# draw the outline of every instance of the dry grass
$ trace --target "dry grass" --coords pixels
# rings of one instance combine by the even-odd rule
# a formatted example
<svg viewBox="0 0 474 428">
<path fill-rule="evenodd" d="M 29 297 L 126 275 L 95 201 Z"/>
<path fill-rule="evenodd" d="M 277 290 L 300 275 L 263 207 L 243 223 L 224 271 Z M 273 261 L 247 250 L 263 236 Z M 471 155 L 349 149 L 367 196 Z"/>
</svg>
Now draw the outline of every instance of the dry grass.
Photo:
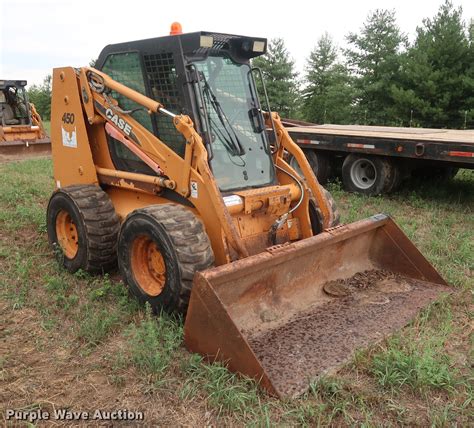
<svg viewBox="0 0 474 428">
<path fill-rule="evenodd" d="M 433 426 L 472 425 L 472 367 L 471 342 L 472 328 L 474 175 L 466 170 L 451 183 L 440 186 L 410 182 L 398 194 L 383 198 L 369 198 L 343 193 L 337 183 L 330 186 L 347 222 L 379 212 L 390 213 L 438 269 L 458 289 L 455 294 L 431 306 L 398 335 L 361 353 L 336 376 L 315 382 L 304 398 L 288 401 L 279 401 L 266 395 L 251 381 L 235 376 L 219 365 L 209 366 L 183 348 L 181 320 L 165 316 L 157 320 L 129 299 L 117 277 L 92 277 L 83 273 L 71 275 L 61 270 L 54 260 L 46 241 L 44 212 L 52 186 L 50 160 L 33 160 L 20 163 L 0 165 L 2 188 L 0 195 L 0 336 L 0 412 L 8 408 L 53 410 L 59 408 L 92 411 L 98 408 L 143 410 L 147 425 L 292 425 Z"/>
</svg>

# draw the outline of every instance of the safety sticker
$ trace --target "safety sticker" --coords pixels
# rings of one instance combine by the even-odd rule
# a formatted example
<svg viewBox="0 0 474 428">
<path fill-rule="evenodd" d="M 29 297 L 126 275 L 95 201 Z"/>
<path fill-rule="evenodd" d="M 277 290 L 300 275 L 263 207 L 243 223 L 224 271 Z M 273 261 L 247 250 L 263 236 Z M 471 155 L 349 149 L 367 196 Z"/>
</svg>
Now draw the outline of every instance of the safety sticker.
<svg viewBox="0 0 474 428">
<path fill-rule="evenodd" d="M 243 199 L 240 196 L 236 195 L 228 195 L 230 196 L 225 196 L 223 199 L 225 204 L 227 207 L 232 206 L 238 205 L 243 203 Z"/>
<path fill-rule="evenodd" d="M 194 181 L 191 181 L 191 197 L 197 199 L 198 197 L 198 183 Z"/>
<path fill-rule="evenodd" d="M 66 147 L 77 148 L 76 128 L 74 126 L 74 131 L 69 132 L 67 131 L 62 127 L 62 145 Z"/>
</svg>

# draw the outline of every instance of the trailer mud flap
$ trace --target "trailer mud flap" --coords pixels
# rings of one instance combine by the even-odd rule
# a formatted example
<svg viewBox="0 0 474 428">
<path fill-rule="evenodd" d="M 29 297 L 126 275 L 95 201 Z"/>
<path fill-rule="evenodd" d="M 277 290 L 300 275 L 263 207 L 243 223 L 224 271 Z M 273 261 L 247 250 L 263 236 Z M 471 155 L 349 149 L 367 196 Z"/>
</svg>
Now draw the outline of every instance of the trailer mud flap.
<svg viewBox="0 0 474 428">
<path fill-rule="evenodd" d="M 280 397 L 295 397 L 305 392 L 311 382 L 321 375 L 335 370 L 351 358 L 356 350 L 379 340 L 405 325 L 425 306 L 450 289 L 442 278 L 392 220 L 384 215 L 377 215 L 365 220 L 331 229 L 314 237 L 283 246 L 272 247 L 263 253 L 245 259 L 196 274 L 185 324 L 185 342 L 188 349 L 204 356 L 210 361 L 224 361 L 231 370 L 255 378 L 271 393 Z"/>
</svg>

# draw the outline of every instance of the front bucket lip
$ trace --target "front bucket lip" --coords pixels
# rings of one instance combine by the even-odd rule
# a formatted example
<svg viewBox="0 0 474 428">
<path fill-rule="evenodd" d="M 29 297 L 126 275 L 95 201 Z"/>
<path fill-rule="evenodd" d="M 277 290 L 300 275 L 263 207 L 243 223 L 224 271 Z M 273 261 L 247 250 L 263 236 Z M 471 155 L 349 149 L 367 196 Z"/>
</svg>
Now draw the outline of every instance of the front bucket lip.
<svg viewBox="0 0 474 428">
<path fill-rule="evenodd" d="M 325 247 L 329 243 L 334 244 L 385 226 L 383 236 L 402 252 L 399 256 L 409 261 L 413 258 L 411 265 L 424 277 L 425 272 L 427 277 L 418 280 L 443 286 L 448 285 L 388 215 L 378 214 L 366 219 L 329 229 L 316 236 L 289 244 L 271 247 L 262 253 L 221 266 L 196 273 L 192 292 L 190 305 L 185 325 L 185 344 L 190 351 L 200 353 L 210 362 L 221 361 L 227 364 L 231 371 L 240 372 L 255 379 L 272 394 L 281 398 L 298 395 L 287 395 L 274 386 L 265 368 L 246 337 L 233 320 L 226 305 L 219 296 L 219 287 L 242 278 L 242 272 L 249 276 L 254 272 L 261 271 L 284 262 L 291 263 L 292 259 Z M 232 349 L 226 348 L 233 340 L 241 346 L 235 352 L 235 342 Z M 219 322 L 229 327 L 223 331 Z M 204 337 L 203 332 L 209 332 L 205 335 L 213 337 Z M 214 314 L 219 314 L 216 322 Z M 418 270 L 416 263 L 421 264 Z M 220 333 L 215 332 L 221 327 Z M 237 351 L 239 358 L 235 357 Z"/>
</svg>

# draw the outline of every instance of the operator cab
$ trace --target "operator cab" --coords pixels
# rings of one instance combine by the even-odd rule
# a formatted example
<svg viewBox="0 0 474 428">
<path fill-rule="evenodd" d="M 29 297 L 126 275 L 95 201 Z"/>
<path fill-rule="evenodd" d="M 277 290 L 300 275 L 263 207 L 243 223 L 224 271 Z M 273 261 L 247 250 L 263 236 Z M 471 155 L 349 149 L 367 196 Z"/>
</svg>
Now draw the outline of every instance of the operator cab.
<svg viewBox="0 0 474 428">
<path fill-rule="evenodd" d="M 267 39 L 207 32 L 196 32 L 110 45 L 103 49 L 97 61 L 96 67 L 117 81 L 163 104 L 166 109 L 176 114 L 185 114 L 191 117 L 208 150 L 209 163 L 221 191 L 225 192 L 233 190 L 267 186 L 275 183 L 275 172 L 250 60 L 266 52 Z M 112 93 L 121 108 L 130 111 L 132 116 L 180 156 L 184 156 L 185 140 L 174 126 L 170 117 L 163 115 L 150 115 L 134 102 L 116 93 Z M 115 141 L 109 135 L 109 145 L 112 159 L 117 169 L 154 175 L 155 173 L 123 145 Z"/>
<path fill-rule="evenodd" d="M 7 126 L 30 125 L 30 119 L 27 94 L 26 95 L 25 87 L 27 83 L 25 80 L 0 80 L 0 126 Z"/>
</svg>

